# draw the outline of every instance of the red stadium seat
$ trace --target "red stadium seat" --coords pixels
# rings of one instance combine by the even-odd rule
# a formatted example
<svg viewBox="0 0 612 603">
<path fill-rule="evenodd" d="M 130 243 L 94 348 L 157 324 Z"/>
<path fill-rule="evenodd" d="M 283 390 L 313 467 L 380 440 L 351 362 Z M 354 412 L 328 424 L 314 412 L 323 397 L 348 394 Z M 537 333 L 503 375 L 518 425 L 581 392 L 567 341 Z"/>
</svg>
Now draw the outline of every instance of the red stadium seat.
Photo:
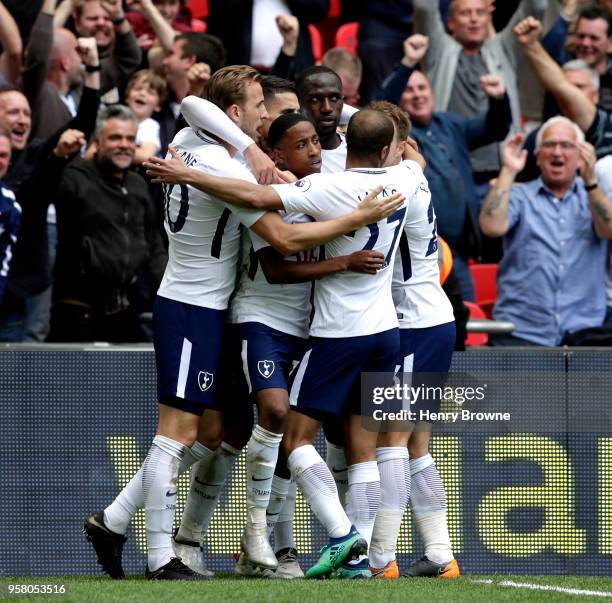
<svg viewBox="0 0 612 603">
<path fill-rule="evenodd" d="M 470 264 L 470 270 L 475 284 L 476 296 L 476 302 L 485 312 L 489 319 L 492 315 L 492 310 L 498 296 L 497 292 L 496 281 L 498 266 L 497 264 Z"/>
<path fill-rule="evenodd" d="M 324 53 L 324 47 L 322 35 L 316 26 L 312 25 L 308 25 L 314 59 L 316 64 L 320 64 Z"/>
<path fill-rule="evenodd" d="M 187 5 L 191 11 L 193 18 L 196 19 L 204 20 L 208 17 L 209 11 L 208 0 L 188 0 Z M 204 31 L 202 30 L 196 30 L 199 31 Z"/>
<path fill-rule="evenodd" d="M 479 346 L 483 346 L 487 344 L 489 337 L 487 333 L 468 333 L 468 335 L 465 343 L 467 347 Z M 463 303 L 469 311 L 469 318 L 478 319 L 488 319 L 482 308 L 476 303 L 465 301 Z"/>
<path fill-rule="evenodd" d="M 336 33 L 335 40 L 335 45 L 346 49 L 355 54 L 357 53 L 359 23 L 355 22 L 347 23 L 339 27 Z"/>
</svg>

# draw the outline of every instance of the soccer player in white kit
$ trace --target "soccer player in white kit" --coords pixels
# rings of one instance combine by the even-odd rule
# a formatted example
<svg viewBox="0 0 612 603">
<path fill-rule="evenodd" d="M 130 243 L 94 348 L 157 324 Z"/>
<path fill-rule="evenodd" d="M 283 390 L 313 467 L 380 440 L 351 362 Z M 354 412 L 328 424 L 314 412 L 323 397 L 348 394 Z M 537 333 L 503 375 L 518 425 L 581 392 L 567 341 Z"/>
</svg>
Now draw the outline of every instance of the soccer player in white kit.
<svg viewBox="0 0 612 603">
<path fill-rule="evenodd" d="M 381 481 L 381 503 L 377 513 L 369 555 L 373 577 L 399 578 L 395 549 L 403 515 L 409 499 L 417 530 L 425 545 L 425 555 L 401 574 L 406 577 L 422 576 L 452 578 L 458 577 L 460 573 L 452 552 L 446 517 L 446 500 L 444 487 L 429 451 L 432 424 L 421 421 L 413 431 L 410 424 L 397 425 L 397 431 L 379 434 L 377 446 L 377 458 Z M 449 371 L 455 343 L 454 311 L 440 284 L 436 220 L 428 185 L 424 182 L 413 202 L 419 209 L 414 220 L 405 223 L 394 268 L 392 290 L 400 327 L 400 359 L 398 363 L 400 372 L 422 374 L 426 378 L 439 378 Z M 384 101 L 370 103 L 369 108 L 385 112 L 395 123 L 399 151 L 411 151 L 406 147 L 410 124 L 407 116 L 396 106 Z M 389 157 L 389 166 L 401 159 Z M 438 411 L 438 400 L 430 410 Z"/>
<path fill-rule="evenodd" d="M 402 200 L 383 203 L 370 199 L 350 214 L 327 222 L 288 225 L 275 213 L 239 209 L 221 204 L 212 197 L 183 185 L 166 188 L 166 228 L 169 238 L 169 262 L 157 298 L 154 313 L 154 339 L 158 377 L 159 422 L 156 436 L 141 469 L 110 507 L 89 517 L 84 528 L 105 570 L 115 577 L 123 577 L 120 559 L 127 525 L 138 505 L 144 503 L 147 513 L 148 560 L 145 574 L 152 579 L 201 579 L 174 555 L 171 536 L 179 470 L 195 462 L 212 456 L 215 452 L 195 442 L 203 409 L 215 406 L 216 377 L 227 305 L 234 285 L 240 236 L 240 223 L 245 224 L 284 253 L 289 254 L 324 243 L 393 211 Z M 246 66 L 219 69 L 209 81 L 209 94 L 243 130 L 253 136 L 265 113 L 258 71 Z M 254 180 L 249 171 L 231 157 L 232 148 L 191 129 L 183 129 L 176 137 L 174 143 L 186 162 L 200 170 Z M 210 421 L 206 413 L 202 425 Z"/>
<path fill-rule="evenodd" d="M 422 168 L 411 161 L 390 169 L 380 168 L 389 154 L 393 154 L 394 131 L 392 122 L 379 112 L 363 111 L 352 118 L 347 135 L 349 169 L 344 173 L 315 175 L 290 185 L 263 188 L 236 181 L 226 181 L 176 166 L 170 181 L 187 182 L 228 200 L 258 207 L 271 207 L 303 212 L 320 219 L 337 215 L 355 203 L 354 195 L 363 195 L 375 185 L 385 186 L 384 195 L 400 190 L 410 201 L 388 218 L 325 245 L 327 258 L 359 249 L 375 249 L 385 253 L 385 264 L 374 278 L 345 273 L 329 276 L 315 284 L 315 312 L 308 348 L 296 372 L 290 395 L 292 410 L 283 442 L 291 471 L 316 515 L 327 529 L 331 541 L 323 550 L 319 561 L 307 574 L 307 578 L 338 573 L 351 577 L 352 571 L 369 576 L 366 553 L 368 544 L 351 525 L 340 503 L 331 473 L 312 445 L 322 417 L 350 414 L 349 454 L 353 463 L 367 462 L 376 464 L 376 435 L 362 429 L 357 400 L 362 370 L 393 374 L 399 352 L 397 320 L 390 292 L 391 268 L 406 214 L 411 212 L 410 200 L 417 192 L 423 180 Z M 358 561 L 360 566 L 343 563 L 348 559 Z"/>
</svg>

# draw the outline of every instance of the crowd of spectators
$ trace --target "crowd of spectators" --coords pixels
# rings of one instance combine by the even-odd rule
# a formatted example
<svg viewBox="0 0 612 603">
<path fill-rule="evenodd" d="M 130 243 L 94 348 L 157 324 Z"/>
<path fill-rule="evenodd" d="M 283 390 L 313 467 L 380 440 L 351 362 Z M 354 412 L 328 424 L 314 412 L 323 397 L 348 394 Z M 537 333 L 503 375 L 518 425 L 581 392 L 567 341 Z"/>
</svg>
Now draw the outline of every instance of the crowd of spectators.
<svg viewBox="0 0 612 603">
<path fill-rule="evenodd" d="M 143 341 L 148 337 L 139 315 L 149 311 L 168 256 L 163 226 L 164 198 L 162 188 L 148 183 L 140 165 L 151 155 L 162 155 L 178 129 L 185 125 L 180 103 L 189 95 L 206 96 L 206 81 L 224 64 L 250 64 L 268 76 L 267 95 L 284 95 L 295 81 L 303 112 L 315 121 L 323 150 L 330 158 L 344 139 L 335 131 L 346 104 L 357 108 L 379 99 L 396 104 L 410 116 L 412 136 L 424 158 L 440 233 L 451 248 L 458 291 L 467 302 L 476 298 L 469 264 L 484 261 L 499 263 L 498 300 L 492 317 L 515 323 L 513 335 L 492 338 L 492 344 L 555 345 L 579 341 L 575 333 L 612 324 L 612 194 L 612 2 L 608 0 L 510 0 L 496 5 L 495 0 L 209 0 L 203 3 L 186 0 L 0 0 L 0 341 Z M 324 24 L 358 23 L 358 38 L 353 47 L 333 47 L 333 35 L 318 56 Z M 329 80 L 330 96 L 312 98 L 312 75 Z M 334 92 L 337 80 L 330 69 L 340 77 L 341 95 Z M 318 57 L 323 66 L 307 75 Z"/>
</svg>

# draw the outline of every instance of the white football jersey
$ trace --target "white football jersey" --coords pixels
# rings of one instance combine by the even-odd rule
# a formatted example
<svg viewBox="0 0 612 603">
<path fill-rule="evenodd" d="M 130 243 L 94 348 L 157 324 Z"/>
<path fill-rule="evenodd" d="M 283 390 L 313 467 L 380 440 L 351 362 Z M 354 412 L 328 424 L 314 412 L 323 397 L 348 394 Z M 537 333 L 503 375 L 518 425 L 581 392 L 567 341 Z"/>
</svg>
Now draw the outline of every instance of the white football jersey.
<svg viewBox="0 0 612 603">
<path fill-rule="evenodd" d="M 345 135 L 341 133 L 337 133 L 340 137 L 341 141 L 340 145 L 336 149 L 330 150 L 321 149 L 321 173 L 336 173 L 345 171 L 346 167 L 347 148 Z"/>
<path fill-rule="evenodd" d="M 267 242 L 252 231 L 248 231 L 243 238 L 242 264 L 240 274 L 240 282 L 230 305 L 229 321 L 233 323 L 258 322 L 284 333 L 303 338 L 307 338 L 311 309 L 310 299 L 312 282 L 285 284 L 269 284 L 266 278 L 257 256 L 259 250 L 270 246 Z M 318 248 L 283 258 L 288 261 L 315 261 L 318 256 Z M 288 213 L 280 212 L 285 222 L 289 224 L 305 223 L 312 220 L 301 213 Z"/>
<path fill-rule="evenodd" d="M 423 176 L 417 192 L 411 200 L 408 214 L 400 240 L 398 252 L 395 259 L 392 287 L 393 298 L 401 328 L 426 328 L 454 321 L 453 309 L 440 284 L 436 219 L 430 192 L 425 178 Z"/>
<path fill-rule="evenodd" d="M 399 326 L 391 293 L 394 258 L 407 214 L 410 220 L 414 219 L 410 202 L 417 192 L 423 179 L 422 169 L 415 162 L 405 162 L 398 166 L 376 169 L 353 169 L 333 174 L 315 174 L 290 185 L 274 185 L 280 196 L 286 211 L 300 211 L 318 220 L 328 220 L 350 213 L 374 187 L 381 185 L 384 189 L 382 195 L 390 195 L 398 191 L 405 195 L 406 201 L 402 207 L 386 219 L 334 240 L 325 245 L 325 257 L 329 258 L 347 255 L 363 249 L 370 249 L 382 252 L 386 258 L 383 268 L 374 275 L 345 272 L 333 274 L 316 281 L 314 298 L 315 312 L 310 334 L 317 337 L 338 338 L 376 334 Z"/>
<path fill-rule="evenodd" d="M 169 241 L 169 259 L 158 294 L 173 300 L 212 309 L 225 310 L 234 289 L 241 239 L 240 224 L 250 227 L 263 216 L 265 212 L 231 206 L 199 190 L 186 185 L 164 185 L 164 222 Z M 255 178 L 243 165 L 231 157 L 224 147 L 201 132 L 197 133 L 190 128 L 184 128 L 175 137 L 172 143 L 185 162 L 191 167 L 213 175 L 243 179 L 255 183 Z"/>
</svg>

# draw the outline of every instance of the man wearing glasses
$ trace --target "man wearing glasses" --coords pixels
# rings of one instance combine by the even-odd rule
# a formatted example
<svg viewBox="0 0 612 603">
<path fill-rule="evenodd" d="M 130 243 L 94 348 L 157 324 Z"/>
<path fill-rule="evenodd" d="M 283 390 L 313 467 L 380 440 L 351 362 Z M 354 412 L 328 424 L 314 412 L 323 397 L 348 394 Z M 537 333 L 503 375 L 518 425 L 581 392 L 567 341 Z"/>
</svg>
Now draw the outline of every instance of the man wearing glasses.
<svg viewBox="0 0 612 603">
<path fill-rule="evenodd" d="M 600 187 L 595 172 L 596 155 L 593 146 L 584 142 L 584 134 L 577 125 L 566 118 L 558 116 L 550 119 L 541 127 L 536 140 L 536 160 L 542 176 L 524 184 L 514 184 L 515 177 L 525 166 L 526 150 L 520 151 L 524 136 L 516 135 L 506 143 L 503 154 L 503 164 L 496 183 L 485 200 L 480 215 L 480 225 L 484 234 L 493 237 L 504 237 L 504 256 L 499 266 L 498 283 L 499 297 L 494 309 L 494 319 L 511 321 L 517 326 L 513 334 L 492 338 L 491 345 L 560 345 L 567 333 L 601 325 L 605 316 L 606 300 L 603 284 L 606 254 L 605 239 L 612 239 L 612 203 Z"/>
</svg>

